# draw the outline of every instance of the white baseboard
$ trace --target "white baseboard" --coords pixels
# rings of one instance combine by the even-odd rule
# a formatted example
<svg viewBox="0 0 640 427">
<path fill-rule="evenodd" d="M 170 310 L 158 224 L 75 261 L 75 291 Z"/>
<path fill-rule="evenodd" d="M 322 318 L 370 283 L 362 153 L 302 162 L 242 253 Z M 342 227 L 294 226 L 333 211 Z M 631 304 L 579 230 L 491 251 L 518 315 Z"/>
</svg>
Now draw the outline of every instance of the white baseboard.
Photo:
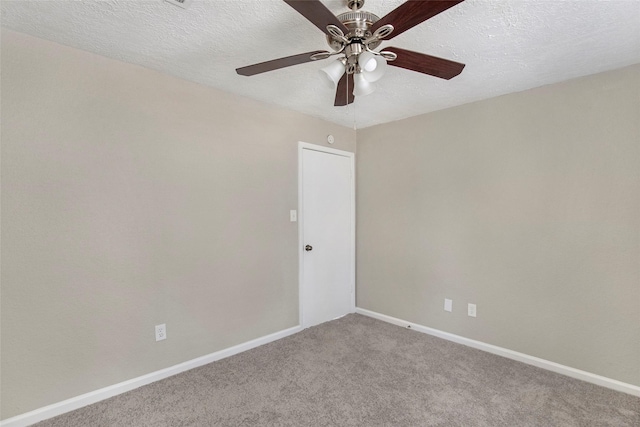
<svg viewBox="0 0 640 427">
<path fill-rule="evenodd" d="M 504 348 L 467 338 L 400 319 L 361 308 L 356 308 L 356 313 L 380 320 L 403 327 L 409 327 L 414 330 L 491 353 L 561 374 L 587 382 L 625 393 L 640 397 L 640 387 L 584 371 L 532 356 Z"/>
<path fill-rule="evenodd" d="M 215 361 L 226 358 L 291 335 L 302 330 L 302 326 L 297 326 L 262 337 L 225 349 L 185 362 L 126 381 L 97 390 L 47 406 L 10 418 L 0 422 L 0 427 L 21 427 L 30 425 L 80 408 L 146 385 L 191 369 L 202 366 Z"/>
<path fill-rule="evenodd" d="M 28 412 L 5 420 L 0 422 L 0 427 L 24 427 L 66 413 L 154 382 L 203 365 L 235 355 L 254 348 L 280 339 L 301 331 L 301 325 L 281 331 L 167 368 L 69 399 Z M 409 327 L 414 330 L 501 356 L 611 389 L 640 397 L 640 387 L 570 367 L 522 353 L 467 338 L 361 308 L 356 308 L 356 313 L 380 320 L 403 327 Z"/>
</svg>

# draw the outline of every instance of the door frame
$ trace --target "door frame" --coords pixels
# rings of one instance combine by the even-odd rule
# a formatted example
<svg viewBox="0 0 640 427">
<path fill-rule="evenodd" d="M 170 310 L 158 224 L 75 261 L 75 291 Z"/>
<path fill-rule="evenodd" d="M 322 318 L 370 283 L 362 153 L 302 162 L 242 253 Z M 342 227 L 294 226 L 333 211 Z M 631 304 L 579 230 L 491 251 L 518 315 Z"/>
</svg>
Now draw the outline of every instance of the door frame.
<svg viewBox="0 0 640 427">
<path fill-rule="evenodd" d="M 349 262 L 351 271 L 350 278 L 350 292 L 351 290 L 350 312 L 355 312 L 355 274 L 356 250 L 355 239 L 356 233 L 355 222 L 356 218 L 355 207 L 355 153 L 326 147 L 299 141 L 298 146 L 298 244 L 299 266 L 299 325 L 303 328 L 309 327 L 303 323 L 303 318 L 304 274 L 304 229 L 303 192 L 303 150 L 311 150 L 346 157 L 350 159 L 351 176 L 350 183 L 351 200 L 350 237 L 350 258 Z"/>
</svg>

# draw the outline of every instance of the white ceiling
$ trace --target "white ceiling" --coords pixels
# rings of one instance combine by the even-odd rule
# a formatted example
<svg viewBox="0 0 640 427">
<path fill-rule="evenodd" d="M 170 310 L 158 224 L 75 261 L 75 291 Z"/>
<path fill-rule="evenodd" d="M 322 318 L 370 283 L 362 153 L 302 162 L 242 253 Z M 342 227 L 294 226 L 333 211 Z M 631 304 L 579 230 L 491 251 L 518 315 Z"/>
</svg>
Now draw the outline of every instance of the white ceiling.
<svg viewBox="0 0 640 427">
<path fill-rule="evenodd" d="M 155 70 L 349 126 L 361 128 L 590 74 L 640 63 L 640 0 L 467 0 L 380 46 L 394 46 L 438 56 L 467 64 L 462 74 L 448 81 L 390 66 L 373 94 L 359 98 L 350 107 L 333 107 L 334 92 L 324 86 L 317 72 L 329 61 L 312 62 L 250 77 L 236 75 L 235 68 L 290 55 L 329 48 L 321 31 L 281 0 L 196 0 L 185 10 L 160 0 L 2 0 L 2 26 L 7 28 Z M 405 0 L 366 0 L 364 9 L 383 17 Z M 322 0 L 335 14 L 347 11 L 344 0 Z"/>
</svg>

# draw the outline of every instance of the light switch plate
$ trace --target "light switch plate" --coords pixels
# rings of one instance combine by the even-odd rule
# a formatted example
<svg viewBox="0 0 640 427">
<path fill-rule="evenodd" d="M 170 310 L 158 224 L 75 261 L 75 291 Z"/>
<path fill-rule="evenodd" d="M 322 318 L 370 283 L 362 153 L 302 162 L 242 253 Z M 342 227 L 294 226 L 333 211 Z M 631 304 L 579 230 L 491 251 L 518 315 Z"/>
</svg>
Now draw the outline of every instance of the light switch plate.
<svg viewBox="0 0 640 427">
<path fill-rule="evenodd" d="M 292 222 L 296 222 L 297 220 L 297 211 L 295 210 L 290 210 L 290 221 Z"/>
</svg>

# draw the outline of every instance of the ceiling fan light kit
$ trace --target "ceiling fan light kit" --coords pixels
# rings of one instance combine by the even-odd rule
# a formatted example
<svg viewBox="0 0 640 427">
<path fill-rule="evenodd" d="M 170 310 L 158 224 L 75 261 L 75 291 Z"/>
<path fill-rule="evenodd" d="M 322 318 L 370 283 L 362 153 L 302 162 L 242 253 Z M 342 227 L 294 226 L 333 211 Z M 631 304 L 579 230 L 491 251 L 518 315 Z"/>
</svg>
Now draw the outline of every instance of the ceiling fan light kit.
<svg viewBox="0 0 640 427">
<path fill-rule="evenodd" d="M 375 55 L 369 52 L 365 51 L 359 57 L 358 61 L 360 69 L 367 81 L 371 83 L 375 82 L 381 78 L 385 73 L 387 64 L 387 60 L 383 56 L 379 55 Z"/>
<path fill-rule="evenodd" d="M 359 57 L 358 62 L 360 67 L 363 71 L 372 72 L 377 68 L 377 63 L 374 55 L 369 52 L 363 52 Z"/>
<path fill-rule="evenodd" d="M 365 0 L 348 0 L 347 5 L 351 10 L 336 16 L 319 0 L 283 0 L 326 34 L 327 43 L 333 51 L 316 51 L 273 60 L 236 69 L 239 75 L 250 76 L 298 64 L 326 59 L 333 56 L 340 57 L 319 71 L 323 79 L 331 87 L 336 89 L 335 106 L 343 106 L 352 103 L 356 96 L 368 95 L 374 91 L 373 84 L 385 74 L 387 64 L 449 80 L 459 74 L 464 69 L 464 64 L 416 52 L 391 47 L 379 52 L 374 50 L 383 42 L 392 38 L 465 0 L 408 0 L 382 18 L 370 12 L 359 10 L 364 6 Z"/>
<path fill-rule="evenodd" d="M 335 89 L 346 70 L 344 61 L 340 59 L 333 61 L 327 66 L 323 68 L 319 71 L 324 80 L 328 85 L 330 89 Z"/>
<path fill-rule="evenodd" d="M 354 76 L 354 83 L 353 96 L 365 96 L 371 94 L 376 88 L 364 77 L 363 73 L 356 73 Z"/>
</svg>

